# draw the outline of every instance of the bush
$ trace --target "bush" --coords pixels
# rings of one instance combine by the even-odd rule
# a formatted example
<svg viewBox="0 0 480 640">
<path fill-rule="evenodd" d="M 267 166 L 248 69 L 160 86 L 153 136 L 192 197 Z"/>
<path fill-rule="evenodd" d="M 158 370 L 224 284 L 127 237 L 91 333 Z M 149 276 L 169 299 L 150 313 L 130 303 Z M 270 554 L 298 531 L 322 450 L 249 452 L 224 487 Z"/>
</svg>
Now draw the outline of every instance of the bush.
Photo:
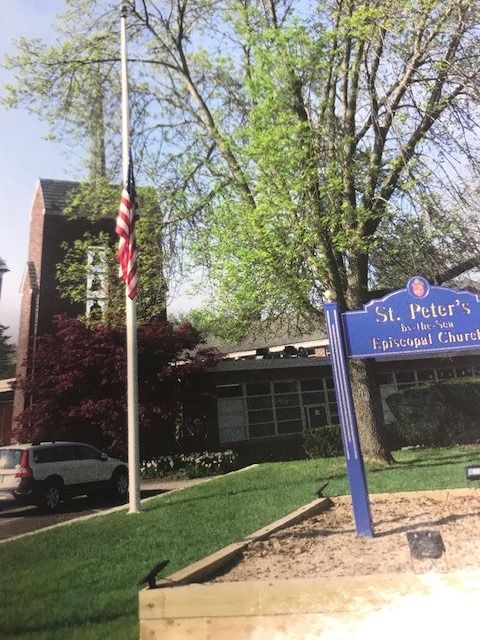
<svg viewBox="0 0 480 640">
<path fill-rule="evenodd" d="M 269 462 L 289 461 L 294 460 L 305 459 L 305 454 L 302 434 L 297 433 L 286 436 L 278 436 L 274 438 L 256 439 L 241 442 L 237 442 L 231 445 L 233 450 L 238 454 L 239 460 L 239 465 L 243 467 L 248 465 Z"/>
<path fill-rule="evenodd" d="M 326 425 L 321 427 L 308 430 L 304 432 L 303 439 L 303 444 L 306 455 L 310 458 L 319 458 L 334 457 L 343 455 L 343 447 L 340 428 L 339 425 Z"/>
<path fill-rule="evenodd" d="M 387 402 L 395 418 L 395 423 L 387 427 L 388 436 L 400 446 L 449 446 L 457 444 L 474 443 L 480 438 L 480 379 L 463 380 L 458 380 L 426 385 L 416 388 L 408 388 L 388 397 Z"/>
<path fill-rule="evenodd" d="M 39 440 L 80 440 L 125 457 L 127 446 L 126 417 L 126 349 L 124 328 L 105 325 L 89 326 L 76 319 L 57 315 L 52 335 L 40 336 L 36 342 L 35 367 L 28 370 L 28 375 L 17 380 L 18 386 L 29 400 L 19 417 L 14 436 L 20 442 Z M 202 339 L 197 330 L 187 323 L 176 325 L 156 319 L 138 327 L 139 430 L 142 457 L 163 455 L 175 449 L 177 432 L 180 431 L 181 440 L 207 432 L 208 408 L 212 400 L 205 371 L 216 363 L 220 356 L 215 350 L 200 347 Z"/>
<path fill-rule="evenodd" d="M 238 468 L 238 457 L 236 453 L 230 450 L 220 452 L 207 452 L 188 454 L 182 454 L 158 457 L 154 459 L 142 462 L 140 471 L 142 479 L 154 479 L 169 476 L 186 476 L 192 478 L 223 474 Z"/>
</svg>

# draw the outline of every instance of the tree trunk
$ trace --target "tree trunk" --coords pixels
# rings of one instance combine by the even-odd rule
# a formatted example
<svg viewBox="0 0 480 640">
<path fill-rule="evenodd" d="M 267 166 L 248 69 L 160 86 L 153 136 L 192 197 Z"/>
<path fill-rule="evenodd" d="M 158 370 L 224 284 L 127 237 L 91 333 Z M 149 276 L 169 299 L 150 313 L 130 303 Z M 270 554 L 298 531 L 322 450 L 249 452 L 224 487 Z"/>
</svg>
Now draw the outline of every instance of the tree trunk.
<svg viewBox="0 0 480 640">
<path fill-rule="evenodd" d="M 104 92 L 100 78 L 97 76 L 96 80 L 97 84 L 97 89 L 92 110 L 89 126 L 90 144 L 90 159 L 89 163 L 90 169 L 90 180 L 93 184 L 97 180 L 106 176 L 106 130 L 104 108 L 104 103 L 105 99 Z"/>
<path fill-rule="evenodd" d="M 353 397 L 363 457 L 368 460 L 390 463 L 394 461 L 386 441 L 384 425 L 382 401 L 374 369 L 374 363 L 369 360 L 353 360 L 349 363 Z"/>
<path fill-rule="evenodd" d="M 373 361 L 368 359 L 364 360 L 352 359 L 350 363 L 350 374 L 353 397 L 362 451 L 365 459 L 389 463 L 394 461 L 389 448 L 385 434 L 383 411 L 383 407 Z M 348 289 L 345 297 L 349 309 L 360 309 L 367 298 L 368 286 L 368 257 L 365 253 L 351 259 Z"/>
</svg>

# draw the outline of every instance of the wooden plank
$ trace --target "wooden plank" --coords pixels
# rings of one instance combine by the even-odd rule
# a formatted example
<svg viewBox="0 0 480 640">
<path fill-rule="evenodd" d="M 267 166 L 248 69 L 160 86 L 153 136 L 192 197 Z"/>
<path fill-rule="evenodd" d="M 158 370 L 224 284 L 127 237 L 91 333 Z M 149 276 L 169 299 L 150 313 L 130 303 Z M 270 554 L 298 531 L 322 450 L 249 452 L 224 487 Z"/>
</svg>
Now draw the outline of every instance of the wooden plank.
<svg viewBox="0 0 480 640">
<path fill-rule="evenodd" d="M 282 580 L 271 582 L 252 581 L 211 584 L 187 584 L 197 580 L 205 580 L 252 541 L 266 537 L 272 533 L 330 507 L 333 501 L 327 499 L 314 501 L 282 519 L 174 574 L 159 583 L 163 588 L 139 592 L 141 640 L 180 640 L 185 637 L 194 640 L 243 640 L 251 637 L 257 640 L 275 638 L 286 640 L 295 637 L 304 637 L 301 630 L 308 630 L 309 635 L 321 632 L 329 616 L 348 623 L 349 616 L 365 614 L 388 604 L 393 597 L 415 593 L 422 594 L 431 593 L 432 587 L 439 583 L 456 588 L 461 585 L 463 589 L 469 580 L 476 586 L 480 581 L 480 570 L 466 572 L 460 571 L 443 574 L 389 574 L 369 576 Z M 457 496 L 478 496 L 478 489 L 464 489 L 415 492 L 415 497 L 422 496 L 444 501 Z M 411 491 L 394 494 L 376 494 L 374 498 L 413 497 Z M 350 500 L 350 495 L 335 500 Z M 178 586 L 172 586 L 172 579 Z"/>
<path fill-rule="evenodd" d="M 434 601 L 438 594 L 442 594 L 442 600 L 448 601 L 448 591 L 455 593 L 476 591 L 480 582 L 480 568 L 456 571 L 448 574 L 389 574 L 385 575 L 319 579 L 315 580 L 287 580 L 290 592 L 298 594 L 297 603 L 298 611 L 276 611 L 277 607 L 267 607 L 263 610 L 252 611 L 250 615 L 230 615 L 223 610 L 217 615 L 190 616 L 192 600 L 185 599 L 181 604 L 182 610 L 178 616 L 170 617 L 176 612 L 167 605 L 167 611 L 156 610 L 163 617 L 143 619 L 141 610 L 140 640 L 219 640 L 245 640 L 249 638 L 257 640 L 289 640 L 293 638 L 320 637 L 323 631 L 329 631 L 332 622 L 335 630 L 341 630 L 341 637 L 356 637 L 354 628 L 350 628 L 357 620 L 368 619 L 368 615 L 376 615 L 383 607 L 386 611 L 401 596 L 423 596 Z M 172 593 L 204 593 L 210 585 L 192 585 L 168 590 Z M 315 594 L 321 606 L 315 605 L 316 611 L 312 612 L 303 611 L 306 593 L 313 603 Z M 221 598 L 221 590 L 226 588 L 228 583 L 215 585 L 219 590 L 212 590 L 209 600 L 212 605 L 211 594 Z M 249 593 L 240 587 L 236 594 L 254 599 Z M 280 592 L 273 588 L 267 601 L 272 604 L 271 598 L 276 598 Z M 273 586 L 269 583 L 255 583 L 268 588 Z M 143 594 L 154 593 L 161 594 L 161 590 L 153 590 Z M 284 603 L 292 600 L 284 593 Z M 274 613 L 265 613 L 268 608 Z M 311 582 L 306 590 L 306 582 Z"/>
<path fill-rule="evenodd" d="M 321 512 L 331 507 L 333 503 L 329 498 L 317 499 L 246 537 L 240 541 L 227 546 L 212 554 L 170 575 L 167 580 L 158 580 L 157 586 L 163 588 L 172 587 L 172 582 L 178 585 L 205 581 L 209 579 L 225 565 L 242 551 L 251 542 L 264 538 L 281 529 L 297 523 Z"/>
<path fill-rule="evenodd" d="M 462 497 L 478 497 L 480 494 L 480 486 L 478 487 L 471 487 L 448 489 L 436 489 L 420 491 L 413 490 L 409 491 L 386 493 L 370 493 L 369 495 L 371 500 L 384 499 L 392 500 L 398 498 L 430 498 L 442 502 L 446 502 L 449 498 Z M 351 495 L 344 495 L 342 496 L 334 496 L 334 502 L 351 502 Z"/>
<path fill-rule="evenodd" d="M 334 503 L 329 497 L 325 498 L 317 499 L 282 518 L 266 526 L 244 539 L 249 542 L 265 538 L 278 531 L 289 526 L 291 526 L 322 512 L 332 507 Z"/>
<path fill-rule="evenodd" d="M 389 602 L 391 598 L 414 593 L 427 594 L 440 585 L 449 588 L 457 588 L 461 585 L 477 585 L 480 581 L 480 569 L 470 569 L 441 574 L 420 574 L 408 573 L 384 574 L 372 576 L 334 577 L 314 579 L 296 579 L 271 582 L 254 581 L 181 586 L 169 589 L 143 590 L 140 595 L 140 620 L 227 617 L 252 617 L 271 615 L 320 613 L 324 615 L 342 611 L 359 613 L 380 607 Z"/>
<path fill-rule="evenodd" d="M 313 579 L 287 579 L 271 582 L 253 581 L 207 584 L 203 585 L 195 584 L 166 589 L 144 590 L 140 593 L 140 608 L 139 615 L 141 620 L 212 617 L 274 615 L 296 613 L 321 613 L 351 610 L 353 602 L 356 611 L 361 611 L 363 607 L 380 606 L 393 594 L 405 594 L 414 589 L 422 591 L 422 577 L 411 574 L 385 574 L 376 576 L 336 577 Z"/>
<path fill-rule="evenodd" d="M 246 640 L 251 637 L 257 640 L 269 640 L 273 638 L 286 640 L 318 637 L 325 627 L 325 616 L 321 614 L 298 615 L 290 614 L 271 617 L 263 616 L 245 617 L 199 618 L 168 620 L 156 620 L 140 621 L 140 640 L 226 640 Z"/>
</svg>

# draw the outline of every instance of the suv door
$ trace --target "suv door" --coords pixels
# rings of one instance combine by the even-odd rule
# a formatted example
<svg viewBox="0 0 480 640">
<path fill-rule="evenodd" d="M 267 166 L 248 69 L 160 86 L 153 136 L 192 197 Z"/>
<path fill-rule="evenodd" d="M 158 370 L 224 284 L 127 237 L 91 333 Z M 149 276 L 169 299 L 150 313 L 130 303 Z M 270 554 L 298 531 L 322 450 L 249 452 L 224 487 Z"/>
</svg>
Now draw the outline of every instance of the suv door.
<svg viewBox="0 0 480 640">
<path fill-rule="evenodd" d="M 82 478 L 81 482 L 93 485 L 106 484 L 110 479 L 112 471 L 111 466 L 105 456 L 100 451 L 89 445 L 82 444 L 75 445 L 79 462 L 79 469 L 81 470 Z"/>
<path fill-rule="evenodd" d="M 78 463 L 77 453 L 74 445 L 70 444 L 61 444 L 52 446 L 54 453 L 54 462 L 44 464 L 44 479 L 47 475 L 59 475 L 62 479 L 65 486 L 68 487 L 76 485 L 81 482 L 81 475 Z"/>
</svg>

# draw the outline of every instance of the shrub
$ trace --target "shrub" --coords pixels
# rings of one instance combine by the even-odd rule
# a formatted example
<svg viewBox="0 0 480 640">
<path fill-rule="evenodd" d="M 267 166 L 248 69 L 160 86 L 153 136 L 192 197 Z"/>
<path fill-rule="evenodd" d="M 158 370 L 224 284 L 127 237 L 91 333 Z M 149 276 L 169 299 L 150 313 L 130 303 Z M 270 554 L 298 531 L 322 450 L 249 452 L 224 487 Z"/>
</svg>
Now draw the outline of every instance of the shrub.
<svg viewBox="0 0 480 640">
<path fill-rule="evenodd" d="M 186 476 L 192 478 L 223 474 L 238 468 L 238 457 L 236 453 L 230 450 L 219 452 L 207 452 L 187 454 L 181 454 L 165 456 L 142 462 L 140 470 L 142 479 L 153 479 L 168 476 Z"/>
<path fill-rule="evenodd" d="M 126 355 L 125 332 L 123 328 L 104 325 L 90 326 L 66 316 L 56 316 L 54 331 L 49 335 L 40 336 L 36 342 L 35 369 L 30 368 L 27 376 L 18 378 L 17 383 L 29 401 L 18 419 L 15 436 L 21 443 L 36 440 L 81 440 L 124 457 L 127 448 L 126 417 Z M 202 339 L 197 330 L 187 323 L 176 325 L 156 319 L 138 327 L 138 345 L 139 425 L 141 453 L 142 457 L 162 455 L 174 450 L 177 444 L 177 432 L 182 445 L 184 439 L 207 435 L 208 406 L 211 401 L 206 370 L 217 362 L 220 356 L 214 349 L 200 347 Z"/>
<path fill-rule="evenodd" d="M 235 442 L 231 446 L 238 455 L 239 465 L 243 467 L 248 465 L 269 462 L 287 461 L 303 459 L 306 457 L 303 445 L 303 437 L 301 433 L 279 436 L 262 440 L 263 439 L 254 439 L 246 441 Z"/>
<path fill-rule="evenodd" d="M 405 389 L 388 397 L 387 402 L 395 418 L 395 424 L 388 427 L 390 437 L 402 446 L 424 445 L 429 446 L 450 446 L 456 444 L 477 442 L 480 436 L 479 424 L 480 408 L 480 380 L 472 379 L 468 380 L 455 380 L 413 388 Z"/>
<path fill-rule="evenodd" d="M 308 430 L 304 432 L 303 439 L 303 444 L 306 455 L 310 458 L 322 458 L 339 456 L 343 454 L 343 447 L 340 428 L 339 425 L 326 425 L 321 427 Z"/>
</svg>

